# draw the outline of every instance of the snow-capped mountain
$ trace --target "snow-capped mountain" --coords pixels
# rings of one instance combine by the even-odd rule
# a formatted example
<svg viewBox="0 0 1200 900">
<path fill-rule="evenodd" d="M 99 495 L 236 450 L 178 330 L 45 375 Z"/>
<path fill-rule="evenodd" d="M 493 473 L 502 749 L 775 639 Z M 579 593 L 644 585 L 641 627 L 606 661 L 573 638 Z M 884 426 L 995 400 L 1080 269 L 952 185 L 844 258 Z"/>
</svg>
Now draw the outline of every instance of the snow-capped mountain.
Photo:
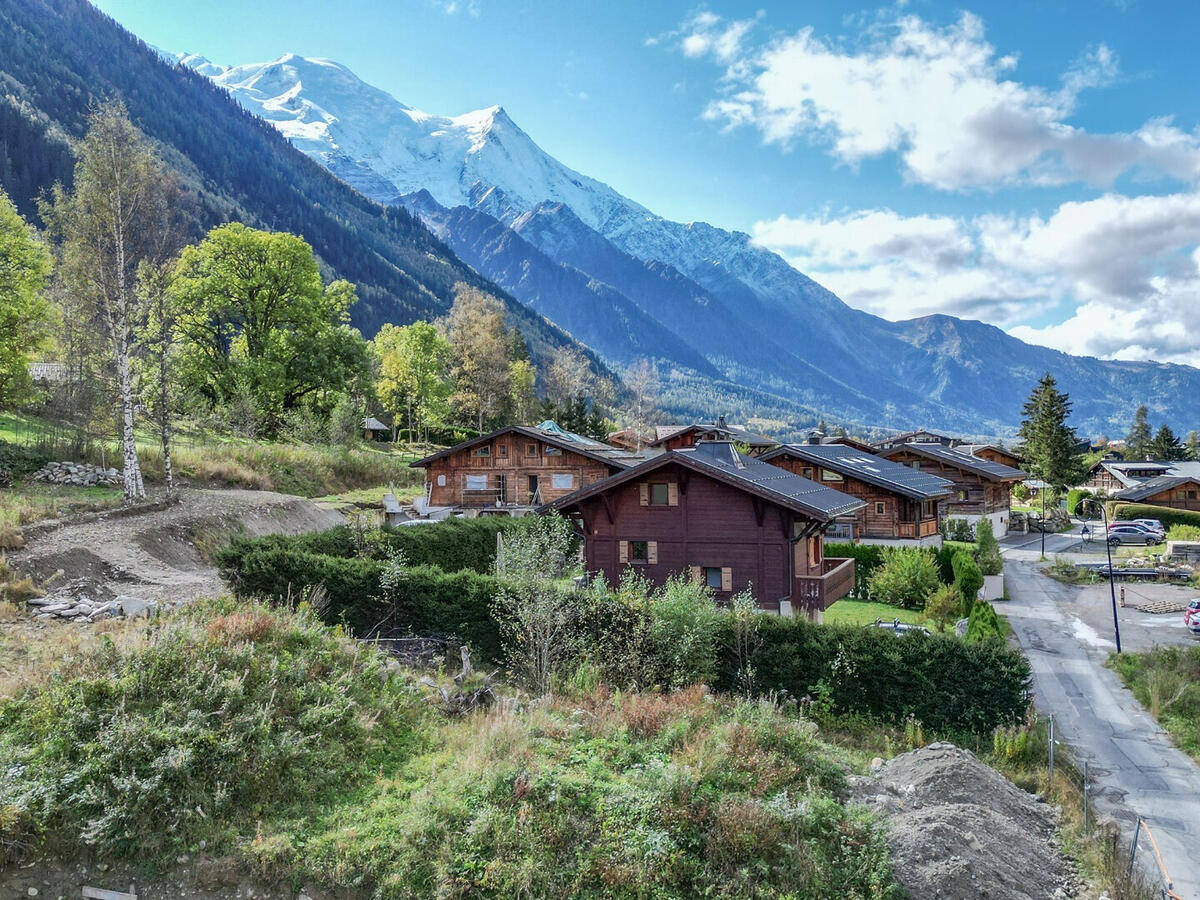
<svg viewBox="0 0 1200 900">
<path fill-rule="evenodd" d="M 271 62 L 225 67 L 190 54 L 178 61 L 224 86 L 239 103 L 276 126 L 291 142 L 361 192 L 382 203 L 407 205 L 475 268 L 566 328 L 601 335 L 595 349 L 617 364 L 648 346 L 633 339 L 638 328 L 601 328 L 595 318 L 616 315 L 632 324 L 634 305 L 662 327 L 653 343 L 666 361 L 696 373 L 695 363 L 667 350 L 678 339 L 703 356 L 724 378 L 827 414 L 868 425 L 946 427 L 979 434 L 1010 433 L 1019 421 L 1021 403 L 1042 371 L 1052 370 L 1072 396 L 1079 421 L 1096 432 L 1113 430 L 1143 401 L 1174 425 L 1191 428 L 1200 417 L 1198 402 L 1180 393 L 1182 384 L 1192 386 L 1190 397 L 1200 396 L 1200 371 L 1188 367 L 1082 359 L 1023 343 L 993 327 L 943 316 L 893 323 L 856 310 L 745 235 L 703 223 L 674 223 L 548 155 L 498 106 L 449 117 L 422 112 L 367 84 L 335 61 L 286 55 Z M 581 291 L 575 281 L 547 267 L 555 264 L 584 273 L 604 288 Z M 515 234 L 508 240 L 489 223 L 500 223 Z M 577 302 L 564 299 L 568 281 Z M 457 208 L 471 209 L 475 216 L 452 213 Z"/>
</svg>

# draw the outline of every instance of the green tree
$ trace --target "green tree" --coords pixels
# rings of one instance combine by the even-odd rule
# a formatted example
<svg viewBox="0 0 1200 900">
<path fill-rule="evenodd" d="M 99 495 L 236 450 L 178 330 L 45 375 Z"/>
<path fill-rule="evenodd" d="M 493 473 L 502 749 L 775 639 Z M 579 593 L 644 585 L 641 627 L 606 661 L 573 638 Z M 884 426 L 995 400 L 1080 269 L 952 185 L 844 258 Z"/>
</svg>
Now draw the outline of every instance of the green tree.
<svg viewBox="0 0 1200 900">
<path fill-rule="evenodd" d="M 870 578 L 870 591 L 872 599 L 880 602 L 911 609 L 923 608 L 927 600 L 938 587 L 939 581 L 937 568 L 932 556 L 921 548 L 900 547 L 889 550 L 886 554 L 884 562 Z"/>
<path fill-rule="evenodd" d="M 1023 443 L 1023 455 L 1032 474 L 1049 484 L 1054 490 L 1059 491 L 1076 482 L 1081 477 L 1076 434 L 1066 423 L 1071 411 L 1072 405 L 1068 395 L 1058 390 L 1055 379 L 1048 371 L 1039 381 L 1024 406 L 1022 424 L 1019 434 Z"/>
<path fill-rule="evenodd" d="M 1200 461 L 1200 432 L 1191 429 L 1188 434 L 1185 446 L 1185 458 L 1194 461 Z"/>
<path fill-rule="evenodd" d="M 499 300 L 475 288 L 460 283 L 456 288 L 455 300 L 449 313 L 441 323 L 443 332 L 451 348 L 451 374 L 454 387 L 453 402 L 460 411 L 474 421 L 478 430 L 483 431 L 486 424 L 496 423 L 505 413 L 509 395 L 509 367 L 512 345 L 512 335 L 506 323 L 506 309 Z"/>
<path fill-rule="evenodd" d="M 964 616 L 970 615 L 972 609 L 984 584 L 983 574 L 971 554 L 965 550 L 959 550 L 953 557 L 952 565 L 954 574 L 954 585 L 958 592 L 962 601 L 961 611 Z"/>
<path fill-rule="evenodd" d="M 450 394 L 449 367 L 451 349 L 448 341 L 433 324 L 421 320 L 406 326 L 384 325 L 371 343 L 372 352 L 378 362 L 378 376 L 376 388 L 380 401 L 397 422 L 402 411 L 411 438 L 427 440 L 429 425 L 443 420 L 447 412 L 445 404 Z"/>
<path fill-rule="evenodd" d="M 25 223 L 4 191 L 0 188 L 0 407 L 12 406 L 27 397 L 31 387 L 28 365 L 32 358 L 46 346 L 52 319 L 52 309 L 43 292 L 51 267 L 51 256 L 31 227 Z"/>
<path fill-rule="evenodd" d="M 947 626 L 959 619 L 962 602 L 957 590 L 953 585 L 940 585 L 929 598 L 926 603 L 925 610 L 926 618 L 933 622 L 939 632 L 944 632 Z"/>
<path fill-rule="evenodd" d="M 994 531 L 990 520 L 984 517 L 976 525 L 976 559 L 983 575 L 997 575 L 1002 571 L 1003 563 L 999 544 L 994 535 Z"/>
<path fill-rule="evenodd" d="M 1130 460 L 1145 460 L 1150 452 L 1150 446 L 1152 439 L 1152 434 L 1148 419 L 1148 413 L 1146 405 L 1140 405 L 1136 411 L 1134 424 L 1126 438 L 1126 458 Z"/>
<path fill-rule="evenodd" d="M 513 420 L 519 423 L 532 424 L 537 412 L 538 405 L 536 395 L 536 372 L 530 359 L 516 359 L 509 364 L 509 376 L 510 388 L 509 401 Z"/>
<path fill-rule="evenodd" d="M 369 370 L 365 341 L 348 323 L 348 309 L 357 300 L 354 286 L 342 280 L 324 286 L 311 246 L 295 235 L 256 230 L 237 222 L 213 228 L 200 244 L 185 248 L 176 267 L 170 290 L 181 313 L 178 318 L 180 369 L 184 383 L 213 407 L 248 398 L 259 414 L 258 431 L 268 435 L 276 434 L 285 413 L 307 403 L 325 417 L 342 393 L 363 391 Z"/>
<path fill-rule="evenodd" d="M 1150 443 L 1149 453 L 1155 460 L 1162 460 L 1175 461 L 1185 459 L 1186 455 L 1185 449 L 1180 441 L 1171 428 L 1165 422 L 1159 429 Z"/>
<path fill-rule="evenodd" d="M 88 321 L 98 321 L 111 353 L 120 404 L 124 496 L 128 502 L 145 495 L 135 440 L 136 397 L 132 362 L 139 349 L 139 328 L 142 320 L 137 275 L 140 265 L 164 262 L 173 250 L 178 199 L 175 184 L 163 163 L 155 155 L 144 135 L 132 124 L 122 103 L 114 102 L 94 108 L 89 116 L 87 133 L 78 147 L 72 194 L 56 187 L 52 203 L 43 205 L 43 215 L 60 241 L 59 271 L 67 289 L 81 305 Z"/>
</svg>

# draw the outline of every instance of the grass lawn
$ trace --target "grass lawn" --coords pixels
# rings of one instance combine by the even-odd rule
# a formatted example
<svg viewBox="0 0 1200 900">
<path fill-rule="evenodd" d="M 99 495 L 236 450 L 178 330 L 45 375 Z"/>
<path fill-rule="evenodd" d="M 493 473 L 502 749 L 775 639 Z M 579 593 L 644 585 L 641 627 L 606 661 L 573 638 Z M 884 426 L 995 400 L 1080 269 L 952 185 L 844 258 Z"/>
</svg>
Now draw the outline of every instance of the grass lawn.
<svg viewBox="0 0 1200 900">
<path fill-rule="evenodd" d="M 374 508 L 381 506 L 382 497 L 385 492 L 391 491 L 401 503 L 410 502 L 423 492 L 422 486 L 418 484 L 404 485 L 385 483 L 377 485 L 345 491 L 315 498 L 314 501 L 339 506 L 369 507 Z"/>
<path fill-rule="evenodd" d="M 73 512 L 81 512 L 111 508 L 122 505 L 122 491 L 118 488 L 103 486 L 82 487 L 62 485 L 52 485 L 24 479 L 16 482 L 12 488 L 0 489 L 0 527 L 13 527 L 45 519 L 58 517 Z"/>
<path fill-rule="evenodd" d="M 922 611 L 905 609 L 887 604 L 855 600 L 847 598 L 837 601 L 824 612 L 823 619 L 824 624 L 845 625 L 865 625 L 873 623 L 878 619 L 888 623 L 898 618 L 902 623 L 913 624 L 924 624 L 924 615 Z"/>
</svg>

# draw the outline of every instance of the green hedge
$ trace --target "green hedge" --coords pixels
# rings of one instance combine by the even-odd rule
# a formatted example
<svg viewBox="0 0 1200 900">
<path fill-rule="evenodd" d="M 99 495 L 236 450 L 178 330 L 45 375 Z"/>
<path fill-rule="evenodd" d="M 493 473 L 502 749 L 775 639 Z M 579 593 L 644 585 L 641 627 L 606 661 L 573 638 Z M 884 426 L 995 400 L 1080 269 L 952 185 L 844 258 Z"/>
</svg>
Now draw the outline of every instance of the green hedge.
<svg viewBox="0 0 1200 900">
<path fill-rule="evenodd" d="M 1200 512 L 1195 511 L 1183 510 L 1147 504 L 1127 503 L 1117 503 L 1112 518 L 1119 520 L 1130 520 L 1142 518 L 1151 518 L 1160 520 L 1165 528 L 1174 525 L 1191 525 L 1200 526 Z"/>
<path fill-rule="evenodd" d="M 1092 498 L 1094 495 L 1091 490 L 1082 488 L 1073 488 L 1068 491 L 1066 504 L 1068 514 L 1072 516 L 1077 515 L 1081 501 Z"/>
<path fill-rule="evenodd" d="M 322 585 L 328 598 L 319 614 L 329 624 L 344 624 L 352 633 L 363 634 L 377 628 L 410 630 L 413 634 L 451 636 L 469 644 L 488 661 L 499 660 L 501 639 L 489 613 L 499 585 L 496 577 L 467 570 L 449 572 L 427 565 L 406 568 L 393 588 L 392 604 L 383 601 L 380 580 L 383 564 L 373 559 L 344 558 L 277 546 L 265 546 L 237 556 L 235 565 L 230 555 L 219 561 L 222 573 L 239 595 L 298 600 L 305 588 Z"/>
<path fill-rule="evenodd" d="M 415 566 L 433 565 L 447 572 L 467 570 L 489 575 L 493 570 L 498 533 L 520 527 L 521 520 L 507 517 L 483 517 L 475 519 L 450 518 L 434 524 L 387 529 L 377 534 L 377 543 L 370 548 L 370 555 L 381 559 L 389 547 L 402 551 L 409 564 Z M 227 568 L 237 568 L 239 559 L 259 550 L 277 548 L 343 558 L 360 555 L 360 538 L 350 526 L 339 526 L 325 531 L 293 536 L 276 535 L 256 538 L 238 538 L 217 554 L 218 563 Z"/>
<path fill-rule="evenodd" d="M 868 599 L 870 595 L 869 586 L 870 578 L 883 563 L 885 547 L 876 545 L 852 543 L 827 543 L 824 547 L 825 558 L 853 558 L 855 562 L 855 583 L 854 596 L 859 599 Z"/>
<path fill-rule="evenodd" d="M 956 638 L 912 632 L 900 635 L 878 629 L 816 625 L 803 619 L 762 617 L 759 630 L 761 646 L 754 660 L 756 689 L 762 693 L 785 690 L 795 697 L 826 695 L 834 712 L 864 715 L 898 724 L 912 715 L 927 728 L 945 733 L 990 733 L 996 726 L 1016 721 L 1025 715 L 1031 699 L 1031 671 L 1026 657 L 997 640 L 968 644 Z M 731 652 L 731 635 L 727 633 L 721 674 L 716 687 L 732 691 L 736 685 L 736 665 Z"/>
</svg>

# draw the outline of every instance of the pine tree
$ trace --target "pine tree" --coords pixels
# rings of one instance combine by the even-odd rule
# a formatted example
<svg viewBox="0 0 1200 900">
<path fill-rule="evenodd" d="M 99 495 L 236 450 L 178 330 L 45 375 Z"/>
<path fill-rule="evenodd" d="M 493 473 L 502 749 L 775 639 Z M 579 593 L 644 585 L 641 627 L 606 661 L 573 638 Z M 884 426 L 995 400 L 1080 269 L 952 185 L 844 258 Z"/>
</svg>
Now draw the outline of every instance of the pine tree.
<svg viewBox="0 0 1200 900">
<path fill-rule="evenodd" d="M 1024 456 L 1032 473 L 1059 492 L 1079 479 L 1079 463 L 1076 437 L 1073 429 L 1066 424 L 1072 405 L 1068 395 L 1058 390 L 1053 377 L 1048 371 L 1040 380 L 1024 406 L 1020 434 L 1024 447 Z"/>
<path fill-rule="evenodd" d="M 1185 458 L 1185 451 L 1178 438 L 1167 424 L 1163 424 L 1155 435 L 1150 444 L 1149 454 L 1156 460 L 1177 461 Z"/>
<path fill-rule="evenodd" d="M 1147 420 L 1148 412 L 1146 405 L 1140 405 L 1135 414 L 1135 422 L 1126 439 L 1126 458 L 1130 460 L 1145 460 L 1150 452 L 1150 446 L 1152 438 L 1152 432 Z"/>
<path fill-rule="evenodd" d="M 1194 461 L 1200 461 L 1200 432 L 1192 429 L 1188 435 L 1185 447 L 1185 458 Z"/>
</svg>

